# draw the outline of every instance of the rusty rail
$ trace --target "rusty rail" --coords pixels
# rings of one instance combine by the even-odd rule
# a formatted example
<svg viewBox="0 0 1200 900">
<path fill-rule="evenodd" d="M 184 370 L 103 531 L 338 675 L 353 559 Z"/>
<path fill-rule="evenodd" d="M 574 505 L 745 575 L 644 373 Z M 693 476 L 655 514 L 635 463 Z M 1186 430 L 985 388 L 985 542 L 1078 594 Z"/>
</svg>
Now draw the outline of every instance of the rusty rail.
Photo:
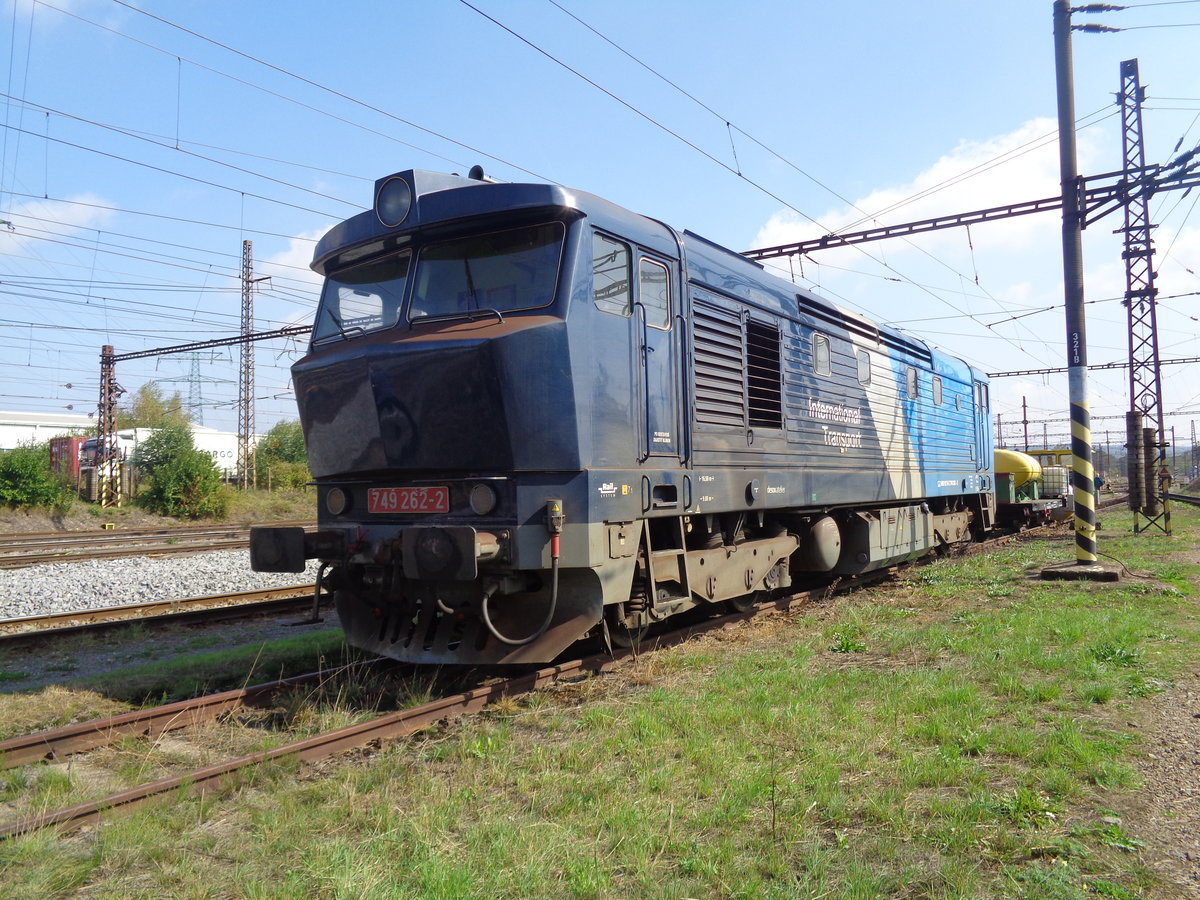
<svg viewBox="0 0 1200 900">
<path fill-rule="evenodd" d="M 814 600 L 862 586 L 862 580 L 846 579 L 839 582 L 762 603 L 749 610 L 698 623 L 642 642 L 640 646 L 611 654 L 601 653 L 481 687 L 282 746 L 132 788 L 95 801 L 41 814 L 0 827 L 0 841 L 49 827 L 72 830 L 98 822 L 105 813 L 133 808 L 160 795 L 184 788 L 200 795 L 220 787 L 241 769 L 284 758 L 313 762 L 344 751 L 410 735 L 427 727 L 475 713 L 497 699 L 529 693 L 572 675 L 604 672 L 640 653 L 678 645 L 700 634 L 737 625 L 764 613 L 783 613 Z M 82 742 L 98 740 L 90 736 L 66 737 L 52 747 L 45 736 L 30 735 L 19 750 L 30 761 L 59 755 L 99 746 L 102 741 L 85 748 Z M 153 728 L 178 727 L 189 713 L 183 709 L 154 716 L 150 726 L 132 718 L 125 733 L 153 733 Z M 1032 537 L 1058 526 L 1038 527 L 1000 540 L 996 544 Z M 208 699 L 218 715 L 229 710 L 220 708 L 223 702 L 244 703 L 244 699 L 221 700 L 222 694 Z M 872 581 L 886 576 L 887 572 L 877 572 Z M 94 735 L 103 731 L 92 728 Z"/>
<path fill-rule="evenodd" d="M 58 760 L 67 756 L 111 745 L 121 738 L 129 736 L 157 737 L 167 732 L 185 728 L 215 719 L 256 703 L 281 691 L 295 687 L 316 684 L 340 674 L 350 667 L 346 666 L 331 670 L 300 675 L 284 679 L 105 718 L 76 723 L 58 728 L 0 741 L 0 767 L 7 769 L 44 761 Z M 358 667 L 373 663 L 358 663 Z"/>
<path fill-rule="evenodd" d="M 1180 493 L 1173 492 L 1163 495 L 1169 500 L 1175 502 L 1180 502 L 1195 506 L 1200 506 L 1200 497 Z"/>
<path fill-rule="evenodd" d="M 172 600 L 158 601 L 0 620 L 0 643 L 9 646 L 18 642 L 59 636 L 84 630 L 91 630 L 149 620 L 173 624 L 231 616 L 251 616 L 294 607 L 296 600 L 306 598 L 312 600 L 315 584 L 298 585 Z"/>
<path fill-rule="evenodd" d="M 546 686 L 564 677 L 587 673 L 600 673 L 637 654 L 681 643 L 696 635 L 745 621 L 762 611 L 757 609 L 694 625 L 643 643 L 640 648 L 600 654 L 538 670 L 529 674 L 490 684 L 285 745 L 135 787 L 94 801 L 44 813 L 0 827 L 0 841 L 53 826 L 70 831 L 98 822 L 106 812 L 130 809 L 159 796 L 184 788 L 201 795 L 220 786 L 242 769 L 279 759 L 294 757 L 304 762 L 313 762 L 341 752 L 410 735 L 431 726 L 475 713 L 501 697 L 518 696 Z M 45 741 L 26 745 L 20 752 L 41 759 L 48 751 Z M 761 609 L 783 610 L 795 605 L 797 599 L 809 600 L 807 596 L 765 603 Z M 61 740 L 54 749 L 56 753 L 67 753 L 76 741 L 97 740 L 86 735 Z M 176 723 L 189 714 L 178 710 L 156 719 L 160 723 Z M 134 721 L 125 733 L 147 732 L 150 726 Z M 823 596 L 827 588 L 808 593 Z M 222 701 L 216 699 L 212 708 L 219 708 Z"/>
</svg>

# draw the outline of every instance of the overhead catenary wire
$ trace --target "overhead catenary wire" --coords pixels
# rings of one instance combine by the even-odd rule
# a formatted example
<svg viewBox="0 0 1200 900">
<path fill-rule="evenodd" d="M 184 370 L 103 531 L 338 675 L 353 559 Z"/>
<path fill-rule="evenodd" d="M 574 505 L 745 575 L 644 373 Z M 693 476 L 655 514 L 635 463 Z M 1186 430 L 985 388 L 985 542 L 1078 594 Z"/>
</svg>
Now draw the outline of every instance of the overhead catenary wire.
<svg viewBox="0 0 1200 900">
<path fill-rule="evenodd" d="M 0 93 L 4 97 L 42 110 L 48 114 L 56 115 L 79 123 L 88 125 L 150 144 L 156 147 L 184 154 L 200 160 L 307 194 L 341 203 L 347 206 L 357 209 L 359 204 L 355 201 L 348 200 L 277 178 L 239 166 L 183 149 L 177 145 L 173 147 L 169 144 L 144 133 L 140 133 L 124 128 L 100 122 L 43 105 L 30 100 L 12 97 L 4 93 Z"/>
<path fill-rule="evenodd" d="M 562 60 L 466 0 L 458 0 L 461 4 L 475 12 L 529 47 L 590 85 L 649 123 L 691 148 L 712 162 L 743 180 L 761 192 L 819 227 L 821 223 L 760 183 L 740 172 L 736 168 L 700 147 Z M 950 302 L 912 280 L 884 260 L 877 258 L 856 244 L 853 249 L 866 256 L 939 302 L 954 308 Z M 1008 338 L 1003 338 L 1017 350 L 1036 359 L 1020 344 Z M 861 304 L 851 302 L 852 306 L 862 310 Z"/>
<path fill-rule="evenodd" d="M 532 171 L 466 143 L 455 139 L 349 95 L 336 89 L 259 58 L 140 8 L 123 0 L 111 0 L 115 4 L 164 24 L 254 63 L 363 108 L 452 144 L 543 180 L 551 180 Z"/>
<path fill-rule="evenodd" d="M 595 35 L 641 67 L 692 101 L 720 121 L 724 121 L 728 129 L 734 129 L 778 160 L 810 180 L 848 206 L 864 214 L 864 218 L 845 227 L 846 230 L 866 221 L 875 221 L 883 212 L 867 213 L 850 200 L 832 188 L 743 129 L 732 124 L 724 115 L 705 103 L 693 94 L 636 56 L 573 13 L 566 9 L 556 0 L 547 0 L 553 5 Z M 1021 148 L 1015 150 L 1005 154 L 997 162 L 981 164 L 973 169 L 959 175 L 941 185 L 935 185 L 925 192 L 920 193 L 893 205 L 888 211 L 894 210 L 955 183 L 967 177 L 976 170 L 981 170 L 985 171 L 1011 155 L 1018 156 L 1022 154 L 1018 152 Z M 915 248 L 924 255 L 956 274 L 964 277 L 945 261 L 909 239 L 905 238 L 905 243 Z M 1100 110 L 1081 119 L 1082 127 L 1086 127 L 1088 119 L 1092 119 L 1100 113 L 1104 113 L 1102 120 L 1116 116 L 1115 112 Z M 982 289 L 989 300 L 1004 308 L 1004 304 L 997 298 L 981 286 L 977 270 L 973 282 Z M 1044 144 L 1047 138 L 1039 138 L 1027 145 L 1033 149 Z M 787 206 L 817 224 L 817 222 L 789 205 Z M 740 167 L 736 165 L 736 174 L 745 177 Z M 1048 139 L 1056 139 L 1056 134 L 1051 134 Z M 494 22 L 497 20 L 480 13 Z M 736 163 L 736 146 L 734 146 L 734 154 Z M 465 0 L 461 0 L 464 4 L 470 6 Z M 511 33 L 516 33 L 506 28 Z M 905 278 L 912 283 L 917 283 Z"/>
<path fill-rule="evenodd" d="M 884 277 L 886 277 L 885 275 Z M 994 322 L 993 324 L 995 324 Z"/>
</svg>

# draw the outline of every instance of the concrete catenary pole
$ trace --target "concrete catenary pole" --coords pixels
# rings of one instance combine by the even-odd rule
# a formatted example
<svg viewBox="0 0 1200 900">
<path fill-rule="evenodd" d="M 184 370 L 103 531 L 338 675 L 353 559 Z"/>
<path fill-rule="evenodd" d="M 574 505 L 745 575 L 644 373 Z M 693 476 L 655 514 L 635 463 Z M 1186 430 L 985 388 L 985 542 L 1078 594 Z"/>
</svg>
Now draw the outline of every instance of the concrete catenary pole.
<svg viewBox="0 0 1200 900">
<path fill-rule="evenodd" d="M 1096 531 L 1096 504 L 1087 380 L 1087 363 L 1082 264 L 1082 182 L 1078 173 L 1072 72 L 1070 7 L 1065 0 L 1055 0 L 1053 10 L 1060 166 L 1062 190 L 1062 233 L 1067 351 L 1073 467 L 1072 478 L 1077 565 L 1095 565 L 1097 560 Z"/>
</svg>

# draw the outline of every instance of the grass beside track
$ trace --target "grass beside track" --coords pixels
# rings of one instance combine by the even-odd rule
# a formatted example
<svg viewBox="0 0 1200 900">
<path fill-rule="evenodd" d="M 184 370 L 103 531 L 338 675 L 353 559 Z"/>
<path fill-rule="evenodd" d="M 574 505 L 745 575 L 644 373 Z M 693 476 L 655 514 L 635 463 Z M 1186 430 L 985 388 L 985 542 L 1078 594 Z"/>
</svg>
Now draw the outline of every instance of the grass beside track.
<svg viewBox="0 0 1200 900">
<path fill-rule="evenodd" d="M 1073 538 L 1037 540 L 984 555 L 922 566 L 891 586 L 645 657 L 624 671 L 506 702 L 475 719 L 306 773 L 280 765 L 250 775 L 221 797 L 182 798 L 79 836 L 34 835 L 0 845 L 7 896 L 331 898 L 474 897 L 738 897 L 1121 898 L 1172 896 L 1143 863 L 1144 844 L 1120 820 L 1136 796 L 1139 731 L 1128 723 L 1151 720 L 1157 699 L 1181 676 L 1196 673 L 1200 626 L 1196 613 L 1198 510 L 1175 507 L 1175 536 L 1129 534 L 1129 515 L 1106 511 L 1100 547 L 1140 575 L 1114 584 L 1042 582 L 1029 574 L 1074 557 Z M 42 789 L 47 805 L 65 805 L 95 772 L 63 766 L 19 769 L 0 790 L 0 802 Z M 309 726 L 360 712 L 335 703 L 304 712 Z"/>
</svg>

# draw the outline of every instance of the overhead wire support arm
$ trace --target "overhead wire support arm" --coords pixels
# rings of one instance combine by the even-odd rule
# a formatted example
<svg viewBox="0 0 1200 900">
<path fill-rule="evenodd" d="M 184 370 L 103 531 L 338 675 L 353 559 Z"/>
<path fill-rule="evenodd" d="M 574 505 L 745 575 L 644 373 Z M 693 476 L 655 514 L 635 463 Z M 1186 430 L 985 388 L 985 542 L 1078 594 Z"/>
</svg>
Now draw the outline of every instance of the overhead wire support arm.
<svg viewBox="0 0 1200 900">
<path fill-rule="evenodd" d="M 211 348 L 237 345 L 250 341 L 259 341 L 277 338 L 303 335 L 311 332 L 312 325 L 296 325 L 266 332 L 261 332 L 164 347 L 112 355 L 112 361 L 118 362 Z"/>
<path fill-rule="evenodd" d="M 266 332 L 261 332 L 119 354 L 115 354 L 111 345 L 103 346 L 101 356 L 101 379 L 97 441 L 97 462 L 101 508 L 120 506 L 122 492 L 117 457 L 117 400 L 123 391 L 116 381 L 116 362 L 243 344 L 265 340 L 309 334 L 313 328 L 309 325 L 297 325 Z"/>
<path fill-rule="evenodd" d="M 775 246 L 746 251 L 741 254 L 755 260 L 767 259 L 904 236 L 962 226 L 1020 215 L 1049 211 L 1061 208 L 1061 196 L 1037 200 L 927 219 L 898 225 L 886 226 L 841 234 L 829 234 L 816 238 Z"/>
<path fill-rule="evenodd" d="M 991 372 L 986 374 L 991 378 L 1038 376 L 1064 373 L 1069 370 L 1065 367 L 1049 367 L 1045 368 Z M 1105 370 L 1126 369 L 1130 367 L 1130 361 L 1115 361 L 1107 363 L 1087 365 L 1090 371 Z M 1200 363 L 1200 357 L 1189 357 L 1185 358 L 1159 360 L 1159 366 L 1190 364 Z"/>
<path fill-rule="evenodd" d="M 755 261 L 800 254 L 896 237 L 900 237 L 1030 214 L 1062 210 L 1062 199 L 1060 195 L 1035 200 L 946 215 L 900 224 L 818 237 L 779 245 L 745 251 L 741 254 Z M 1123 206 L 1132 189 L 1144 180 L 1145 188 L 1152 194 L 1167 190 L 1185 189 L 1200 186 L 1200 172 L 1189 168 L 1170 175 L 1161 174 L 1165 168 L 1158 166 L 1149 166 L 1142 170 L 1120 171 L 1084 177 L 1079 195 L 1084 227 Z"/>
</svg>

